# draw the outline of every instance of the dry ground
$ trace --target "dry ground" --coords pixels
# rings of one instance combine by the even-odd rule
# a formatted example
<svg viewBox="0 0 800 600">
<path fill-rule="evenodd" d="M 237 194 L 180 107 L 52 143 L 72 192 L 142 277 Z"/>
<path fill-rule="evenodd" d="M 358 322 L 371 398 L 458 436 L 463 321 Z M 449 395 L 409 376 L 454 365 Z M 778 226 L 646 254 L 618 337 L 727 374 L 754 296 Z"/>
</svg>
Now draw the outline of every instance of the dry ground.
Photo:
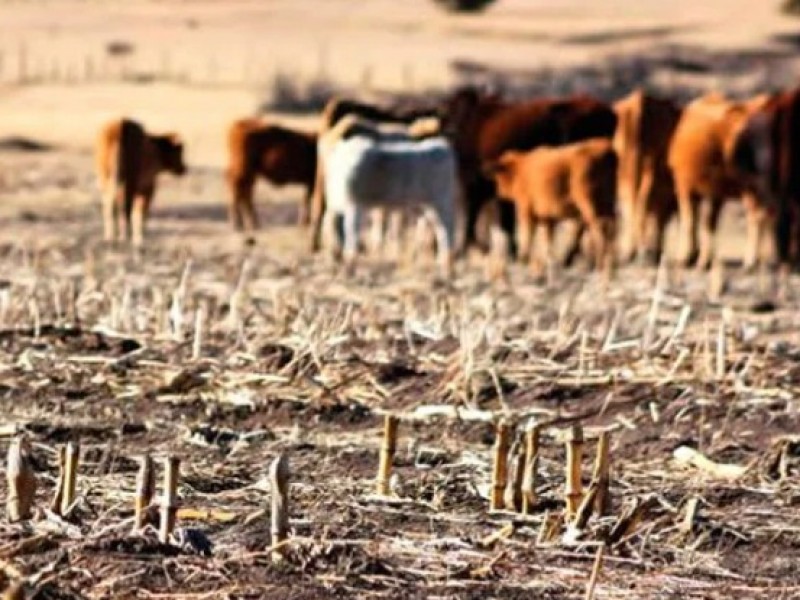
<svg viewBox="0 0 800 600">
<path fill-rule="evenodd" d="M 447 79 L 452 58 L 494 61 L 497 65 L 574 64 L 623 43 L 636 52 L 662 39 L 736 50 L 765 45 L 794 26 L 776 17 L 770 3 L 728 2 L 559 2 L 504 0 L 483 20 L 440 17 L 427 3 L 377 0 L 343 13 L 344 2 L 66 2 L 0 3 L 3 56 L 0 137 L 19 135 L 58 145 L 43 153 L 0 150 L 0 452 L 5 452 L 15 427 L 32 441 L 39 486 L 37 519 L 23 525 L 0 522 L 0 578 L 22 575 L 36 598 L 583 598 L 598 542 L 609 542 L 595 598 L 800 598 L 795 559 L 800 543 L 800 445 L 797 441 L 800 282 L 795 275 L 778 286 L 769 276 L 625 268 L 610 282 L 576 268 L 543 285 L 515 266 L 508 286 L 489 286 L 477 258 L 460 265 L 452 285 L 438 280 L 433 265 L 366 259 L 352 280 L 324 260 L 307 256 L 294 223 L 298 190 L 260 189 L 265 228 L 252 248 L 230 233 L 224 217 L 222 129 L 231 118 L 254 111 L 265 93 L 254 75 L 223 78 L 251 56 L 312 74 L 320 61 L 312 42 L 328 32 L 333 66 L 359 82 L 365 62 L 384 52 L 401 55 L 374 85 L 402 87 L 404 60 L 420 87 Z M 89 146 L 95 124 L 121 110 L 186 133 L 193 170 L 182 182 L 163 180 L 148 246 L 142 254 L 102 245 Z M 112 81 L 15 84 L 13 55 L 24 41 L 30 56 L 65 56 L 76 65 L 114 39 L 132 40 L 142 61 L 176 69 L 187 60 L 192 81 L 142 85 Z M 530 517 L 486 510 L 494 431 L 488 420 L 502 414 L 523 424 L 530 416 L 545 424 L 536 509 Z M 564 429 L 577 422 L 586 427 L 586 484 L 599 430 L 612 430 L 612 515 L 591 519 L 576 541 L 540 533 L 563 511 Z M 181 544 L 159 545 L 152 531 L 131 534 L 136 460 L 144 452 L 181 457 L 180 505 L 210 512 L 209 519 L 180 519 Z M 283 565 L 270 564 L 267 467 L 281 451 L 291 462 L 291 552 Z M 58 446 L 70 440 L 82 442 L 79 501 L 66 522 L 44 512 L 55 490 Z M 373 498 L 383 412 L 402 414 L 393 500 Z M 693 445 L 713 460 L 749 467 L 738 479 L 716 479 L 674 460 L 673 449 Z M 724 253 L 733 257 L 741 243 L 741 219 L 734 208 L 727 213 Z M 640 516 L 619 540 L 609 536 L 623 513 L 638 502 Z M 196 311 L 204 314 L 199 358 L 192 358 Z M 442 405 L 460 410 L 439 415 L 419 409 Z M 210 557 L 198 552 L 197 538 L 213 544 Z M 699 499 L 698 512 L 686 525 L 691 499 Z"/>
</svg>

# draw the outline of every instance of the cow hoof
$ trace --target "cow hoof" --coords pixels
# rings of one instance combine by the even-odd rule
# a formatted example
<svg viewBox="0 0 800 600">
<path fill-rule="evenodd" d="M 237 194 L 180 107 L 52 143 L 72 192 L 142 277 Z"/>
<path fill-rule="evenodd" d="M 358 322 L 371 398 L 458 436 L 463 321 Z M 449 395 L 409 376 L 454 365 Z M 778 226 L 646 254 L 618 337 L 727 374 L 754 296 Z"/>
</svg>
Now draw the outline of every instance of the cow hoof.
<svg viewBox="0 0 800 600">
<path fill-rule="evenodd" d="M 245 236 L 243 244 L 247 247 L 251 247 L 256 245 L 256 240 L 255 236 L 251 235 Z"/>
</svg>

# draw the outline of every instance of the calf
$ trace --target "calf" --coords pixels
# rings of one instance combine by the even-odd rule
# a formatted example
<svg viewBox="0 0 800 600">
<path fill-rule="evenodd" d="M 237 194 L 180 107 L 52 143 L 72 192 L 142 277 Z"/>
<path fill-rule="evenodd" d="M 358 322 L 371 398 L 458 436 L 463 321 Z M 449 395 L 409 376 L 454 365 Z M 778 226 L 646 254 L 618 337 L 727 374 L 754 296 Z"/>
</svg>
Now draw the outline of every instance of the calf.
<svg viewBox="0 0 800 600">
<path fill-rule="evenodd" d="M 258 220 L 253 201 L 253 193 L 256 180 L 259 175 L 274 185 L 300 184 L 306 188 L 305 197 L 300 209 L 298 220 L 301 225 L 308 225 L 311 198 L 317 164 L 316 135 L 267 123 L 254 119 L 242 119 L 234 122 L 229 129 L 228 136 L 229 161 L 227 175 L 230 191 L 229 218 L 234 228 L 252 231 L 258 227 Z"/>
<path fill-rule="evenodd" d="M 508 151 L 485 170 L 493 176 L 500 197 L 513 202 L 517 221 L 518 245 L 520 256 L 528 258 L 532 268 L 538 270 L 540 266 L 532 249 L 533 233 L 536 226 L 542 223 L 545 235 L 544 242 L 547 261 L 551 260 L 553 231 L 556 223 L 564 219 L 577 218 L 581 220 L 581 229 L 588 228 L 592 240 L 596 266 L 601 267 L 613 254 L 610 242 L 612 238 L 617 184 L 617 158 L 609 139 L 597 138 L 558 147 L 543 147 L 528 152 Z M 565 263 L 570 264 L 579 249 L 580 235 L 577 235 L 567 254 Z"/>
<path fill-rule="evenodd" d="M 157 177 L 160 172 L 168 172 L 181 176 L 187 171 L 183 159 L 183 145 L 177 134 L 155 135 L 147 134 L 141 124 L 129 119 L 117 119 L 102 126 L 96 141 L 96 167 L 99 185 L 103 195 L 104 236 L 107 241 L 132 239 L 135 245 L 142 245 L 145 224 L 155 191 Z"/>
<path fill-rule="evenodd" d="M 441 266 L 447 276 L 451 273 L 457 185 L 456 159 L 452 148 L 444 138 L 433 138 L 422 140 L 388 141 L 360 135 L 338 141 L 325 155 L 326 230 L 335 230 L 339 243 L 343 242 L 345 258 L 349 271 L 353 268 L 358 246 L 358 235 L 364 209 L 380 208 L 392 211 L 404 210 L 416 206 L 422 208 L 424 216 L 434 224 Z M 340 215 L 343 219 L 343 232 L 334 222 Z"/>
<path fill-rule="evenodd" d="M 470 87 L 459 89 L 443 102 L 441 112 L 445 130 L 452 141 L 458 155 L 462 187 L 465 195 L 465 217 L 464 248 L 478 244 L 477 225 L 482 211 L 497 195 L 493 180 L 484 176 L 481 166 L 494 162 L 506 151 L 527 151 L 544 146 L 557 146 L 593 138 L 613 136 L 617 118 L 610 105 L 589 97 L 579 96 L 563 98 L 540 98 L 519 102 L 510 102 Z M 503 230 L 509 235 L 509 250 L 514 253 L 513 235 L 515 226 L 513 210 L 504 203 L 494 205 Z"/>
</svg>

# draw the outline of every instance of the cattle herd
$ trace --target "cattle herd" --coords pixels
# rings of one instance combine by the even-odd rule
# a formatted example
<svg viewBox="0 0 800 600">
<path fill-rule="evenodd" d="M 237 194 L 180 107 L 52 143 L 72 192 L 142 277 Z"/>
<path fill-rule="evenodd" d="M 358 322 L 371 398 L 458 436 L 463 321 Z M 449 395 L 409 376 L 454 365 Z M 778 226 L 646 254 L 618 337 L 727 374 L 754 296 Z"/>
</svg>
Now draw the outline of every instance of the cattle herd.
<svg viewBox="0 0 800 600">
<path fill-rule="evenodd" d="M 420 232 L 432 226 L 441 268 L 449 276 L 455 259 L 472 245 L 503 257 L 514 254 L 537 270 L 554 260 L 551 241 L 555 224 L 570 218 L 579 224 L 561 261 L 568 265 L 580 251 L 582 234 L 587 233 L 595 266 L 635 259 L 658 263 L 663 252 L 665 227 L 674 215 L 678 217 L 680 246 L 676 257 L 683 264 L 707 268 L 714 259 L 715 236 L 722 206 L 729 199 L 740 199 L 747 213 L 747 237 L 743 259 L 746 267 L 756 266 L 765 234 L 773 239 L 779 264 L 785 268 L 796 262 L 800 201 L 800 137 L 794 135 L 800 124 L 800 89 L 735 101 L 713 92 L 682 105 L 638 90 L 611 104 L 586 96 L 511 101 L 477 88 L 457 89 L 439 101 L 411 108 L 381 107 L 349 99 L 334 98 L 324 107 L 318 132 L 304 132 L 256 119 L 236 120 L 228 131 L 229 216 L 232 226 L 250 235 L 259 225 L 252 192 L 259 176 L 276 185 L 301 184 L 306 188 L 298 223 L 308 229 L 308 245 L 315 252 L 325 244 L 351 268 L 359 249 L 360 228 L 366 212 L 371 212 L 375 246 L 383 243 L 387 216 L 396 233 L 405 218 L 413 216 Z M 141 242 L 158 172 L 184 173 L 183 146 L 178 134 L 150 135 L 135 121 L 117 120 L 103 127 L 97 142 L 97 169 L 102 191 L 105 239 Z M 539 256 L 532 242 L 536 231 L 542 235 L 543 257 Z"/>
</svg>

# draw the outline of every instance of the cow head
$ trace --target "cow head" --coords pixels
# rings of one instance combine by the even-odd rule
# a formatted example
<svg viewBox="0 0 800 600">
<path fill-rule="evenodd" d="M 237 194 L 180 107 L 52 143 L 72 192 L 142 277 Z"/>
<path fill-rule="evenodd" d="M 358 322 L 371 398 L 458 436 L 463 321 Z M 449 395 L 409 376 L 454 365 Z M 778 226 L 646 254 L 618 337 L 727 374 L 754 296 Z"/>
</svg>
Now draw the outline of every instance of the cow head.
<svg viewBox="0 0 800 600">
<path fill-rule="evenodd" d="M 500 198 L 508 198 L 512 197 L 512 189 L 516 167 L 523 153 L 515 151 L 507 151 L 500 156 L 497 160 L 486 163 L 482 166 L 482 173 L 488 178 L 495 181 L 497 196 Z"/>
<path fill-rule="evenodd" d="M 158 151 L 160 164 L 162 169 L 179 176 L 185 174 L 187 170 L 183 157 L 183 143 L 179 135 L 173 133 L 153 137 Z"/>
</svg>

